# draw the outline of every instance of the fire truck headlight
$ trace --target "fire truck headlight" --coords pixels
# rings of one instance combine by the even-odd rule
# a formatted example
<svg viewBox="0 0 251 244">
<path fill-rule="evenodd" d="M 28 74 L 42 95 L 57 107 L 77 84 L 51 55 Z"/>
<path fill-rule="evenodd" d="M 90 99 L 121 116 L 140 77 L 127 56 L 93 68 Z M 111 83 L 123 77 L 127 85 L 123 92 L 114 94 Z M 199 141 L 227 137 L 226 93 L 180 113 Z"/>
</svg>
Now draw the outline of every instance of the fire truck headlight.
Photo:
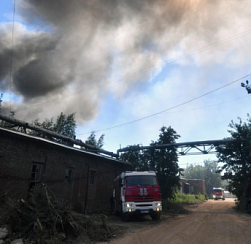
<svg viewBox="0 0 251 244">
<path fill-rule="evenodd" d="M 126 206 L 127 208 L 131 207 L 131 204 L 128 204 L 127 202 Z"/>
<path fill-rule="evenodd" d="M 157 206 L 161 206 L 161 203 L 157 203 Z"/>
<path fill-rule="evenodd" d="M 156 211 L 160 211 L 159 207 L 158 209 L 157 207 Z"/>
<path fill-rule="evenodd" d="M 132 212 L 132 209 L 129 209 L 129 212 Z"/>
</svg>

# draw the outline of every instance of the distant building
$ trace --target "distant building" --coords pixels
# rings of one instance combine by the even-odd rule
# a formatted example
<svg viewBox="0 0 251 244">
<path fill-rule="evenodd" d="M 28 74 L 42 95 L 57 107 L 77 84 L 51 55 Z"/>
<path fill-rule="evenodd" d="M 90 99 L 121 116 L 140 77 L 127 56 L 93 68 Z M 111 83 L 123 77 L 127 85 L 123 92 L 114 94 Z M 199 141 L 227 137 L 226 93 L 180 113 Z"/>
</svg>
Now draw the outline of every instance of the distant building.
<svg viewBox="0 0 251 244">
<path fill-rule="evenodd" d="M 197 179 L 187 179 L 181 178 L 180 181 L 181 186 L 180 190 L 182 193 L 189 194 L 193 194 L 197 195 L 199 194 L 206 195 L 205 180 Z"/>
<path fill-rule="evenodd" d="M 112 188 L 115 177 L 124 171 L 132 169 L 132 164 L 118 160 L 114 158 L 91 152 L 85 151 L 69 146 L 64 145 L 41 138 L 10 130 L 0 128 L 0 197 L 6 193 L 10 193 L 19 198 L 26 198 L 30 189 L 35 185 L 43 183 L 49 187 L 55 196 L 59 199 L 66 200 L 71 208 L 83 212 L 93 212 L 102 210 L 106 210 L 110 208 L 110 197 L 112 193 Z"/>
</svg>

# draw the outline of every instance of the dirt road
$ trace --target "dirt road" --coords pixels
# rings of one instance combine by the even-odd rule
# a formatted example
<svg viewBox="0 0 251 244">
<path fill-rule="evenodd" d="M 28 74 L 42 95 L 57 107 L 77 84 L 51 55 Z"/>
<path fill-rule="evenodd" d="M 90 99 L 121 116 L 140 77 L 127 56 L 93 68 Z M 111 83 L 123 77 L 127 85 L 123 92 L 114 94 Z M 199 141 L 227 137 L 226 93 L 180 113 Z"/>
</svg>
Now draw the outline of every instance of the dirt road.
<svg viewBox="0 0 251 244">
<path fill-rule="evenodd" d="M 173 244 L 179 244 L 184 243 L 189 244 L 200 243 L 236 243 L 240 244 L 251 243 L 251 215 L 244 213 L 236 212 L 233 208 L 235 204 L 233 199 L 227 199 L 224 201 L 219 200 L 217 201 L 210 200 L 188 210 L 192 212 L 189 214 L 180 215 L 172 220 L 170 219 L 162 220 L 159 224 L 155 224 L 141 229 L 137 229 L 131 234 L 127 233 L 123 238 L 111 240 L 110 244 L 141 244 L 145 243 L 150 244 L 160 244 L 164 243 Z"/>
</svg>

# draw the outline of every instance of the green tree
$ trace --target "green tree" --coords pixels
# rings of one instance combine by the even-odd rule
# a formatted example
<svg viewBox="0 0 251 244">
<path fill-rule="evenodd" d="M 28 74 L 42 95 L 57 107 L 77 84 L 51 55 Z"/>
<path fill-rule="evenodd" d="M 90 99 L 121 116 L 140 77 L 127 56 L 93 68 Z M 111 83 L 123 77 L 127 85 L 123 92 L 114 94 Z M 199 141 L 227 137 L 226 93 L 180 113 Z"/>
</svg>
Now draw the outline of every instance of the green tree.
<svg viewBox="0 0 251 244">
<path fill-rule="evenodd" d="M 106 135 L 102 134 L 97 141 L 95 133 L 95 131 L 92 131 L 90 135 L 85 142 L 85 143 L 101 149 L 103 147 L 104 143 L 104 136 Z"/>
<path fill-rule="evenodd" d="M 67 116 L 62 111 L 59 116 L 58 116 L 56 121 L 55 124 L 52 117 L 49 121 L 49 119 L 44 119 L 46 120 L 41 123 L 40 124 L 39 119 L 36 119 L 34 122 L 33 120 L 33 125 L 49 130 L 53 132 L 59 133 L 59 134 L 73 138 L 75 138 L 76 121 L 75 120 L 75 113 L 72 113 Z M 29 131 L 29 134 L 38 136 L 43 137 L 44 137 L 43 133 L 41 132 L 33 131 Z M 46 136 L 46 138 L 52 140 L 61 142 L 61 140 L 54 138 L 52 137 L 54 136 Z"/>
<path fill-rule="evenodd" d="M 243 88 L 244 86 L 249 95 L 251 92 L 251 88 L 249 84 L 249 82 L 250 81 L 246 80 L 246 85 L 245 83 L 241 83 L 241 85 Z"/>
<path fill-rule="evenodd" d="M 41 128 L 49 130 L 54 131 L 54 127 L 53 118 L 49 119 L 51 120 L 47 119 L 44 119 L 46 120 L 41 123 L 40 124 L 39 119 L 36 119 L 34 122 L 33 120 L 33 125 L 38 126 L 36 127 L 41 127 Z"/>
<path fill-rule="evenodd" d="M 218 162 L 214 160 L 205 160 L 204 163 L 205 172 L 205 176 L 204 180 L 205 180 L 206 191 L 208 195 L 210 195 L 213 187 L 222 187 L 222 183 L 221 174 L 219 173 L 219 169 Z"/>
<path fill-rule="evenodd" d="M 67 116 L 62 112 L 61 112 L 59 116 L 58 116 L 55 124 L 54 125 L 54 131 L 60 134 L 73 138 L 75 138 L 76 121 L 75 120 L 75 113 L 72 113 Z"/>
<path fill-rule="evenodd" d="M 187 179 L 204 179 L 205 177 L 205 169 L 203 165 L 199 165 L 189 164 L 191 165 L 187 165 L 186 169 L 184 171 L 184 177 Z"/>
<path fill-rule="evenodd" d="M 206 190 L 207 195 L 211 195 L 213 186 L 214 187 L 220 187 L 222 186 L 222 182 L 220 173 L 218 172 L 219 170 L 218 162 L 217 161 L 205 160 L 203 165 L 195 165 L 191 164 L 187 166 L 184 172 L 184 177 L 187 179 L 200 179 L 205 180 L 205 184 Z"/>
<path fill-rule="evenodd" d="M 164 198 L 174 198 L 175 194 L 175 188 L 180 186 L 179 183 L 179 177 L 181 173 L 178 164 L 178 157 L 177 148 L 174 146 L 163 149 L 158 149 L 155 151 L 153 168 L 156 172 L 159 182 L 161 190 L 162 196 Z M 155 142 L 152 142 L 152 145 L 174 144 L 179 137 L 180 137 L 174 129 L 169 126 L 168 128 L 164 126 L 160 129 L 159 139 Z"/>
<path fill-rule="evenodd" d="M 245 189 L 247 183 L 251 178 L 251 154 L 250 156 L 251 148 L 250 146 L 251 142 L 251 119 L 248 114 L 247 122 L 243 122 L 239 117 L 239 123 L 234 123 L 232 120 L 229 125 L 230 129 L 228 131 L 232 137 L 227 139 L 235 139 L 236 141 L 225 144 L 219 145 L 217 148 L 217 152 L 218 162 L 224 163 L 220 170 L 223 173 L 222 180 L 228 180 L 228 190 L 235 195 L 240 199 Z"/>
<path fill-rule="evenodd" d="M 140 171 L 146 171 L 150 170 L 151 155 L 149 150 L 145 150 L 141 151 L 142 150 L 135 150 L 141 145 L 135 145 L 131 146 L 132 150 L 129 151 L 122 154 L 120 158 L 121 160 L 126 161 L 132 163 L 133 167 L 133 170 Z"/>
</svg>

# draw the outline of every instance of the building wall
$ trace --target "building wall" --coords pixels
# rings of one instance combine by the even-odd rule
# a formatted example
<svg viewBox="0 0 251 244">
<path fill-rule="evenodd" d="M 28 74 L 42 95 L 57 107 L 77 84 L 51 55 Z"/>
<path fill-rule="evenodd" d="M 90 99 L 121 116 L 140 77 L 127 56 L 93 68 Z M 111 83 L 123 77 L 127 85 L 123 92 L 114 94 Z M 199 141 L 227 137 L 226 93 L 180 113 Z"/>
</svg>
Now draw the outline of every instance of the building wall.
<svg viewBox="0 0 251 244">
<path fill-rule="evenodd" d="M 194 186 L 194 194 L 197 195 L 199 194 L 206 195 L 205 182 L 205 180 L 197 179 L 187 179 L 187 182 L 193 186 Z"/>
<path fill-rule="evenodd" d="M 112 191 L 113 180 L 117 175 L 126 170 L 131 170 L 130 164 L 89 153 L 63 146 L 54 144 L 47 141 L 0 129 L 0 198 L 3 194 L 8 193 L 17 198 L 26 198 L 30 189 L 35 184 L 34 176 L 40 176 L 40 181 L 46 185 L 58 199 L 66 200 L 71 208 L 83 212 L 85 209 L 87 213 L 104 210 L 108 210 L 110 206 L 110 198 Z"/>
<path fill-rule="evenodd" d="M 182 178 L 181 180 L 180 178 L 181 189 L 179 190 L 183 193 L 186 193 L 198 195 L 199 194 L 206 195 L 205 180 L 197 179 L 186 179 Z"/>
</svg>

